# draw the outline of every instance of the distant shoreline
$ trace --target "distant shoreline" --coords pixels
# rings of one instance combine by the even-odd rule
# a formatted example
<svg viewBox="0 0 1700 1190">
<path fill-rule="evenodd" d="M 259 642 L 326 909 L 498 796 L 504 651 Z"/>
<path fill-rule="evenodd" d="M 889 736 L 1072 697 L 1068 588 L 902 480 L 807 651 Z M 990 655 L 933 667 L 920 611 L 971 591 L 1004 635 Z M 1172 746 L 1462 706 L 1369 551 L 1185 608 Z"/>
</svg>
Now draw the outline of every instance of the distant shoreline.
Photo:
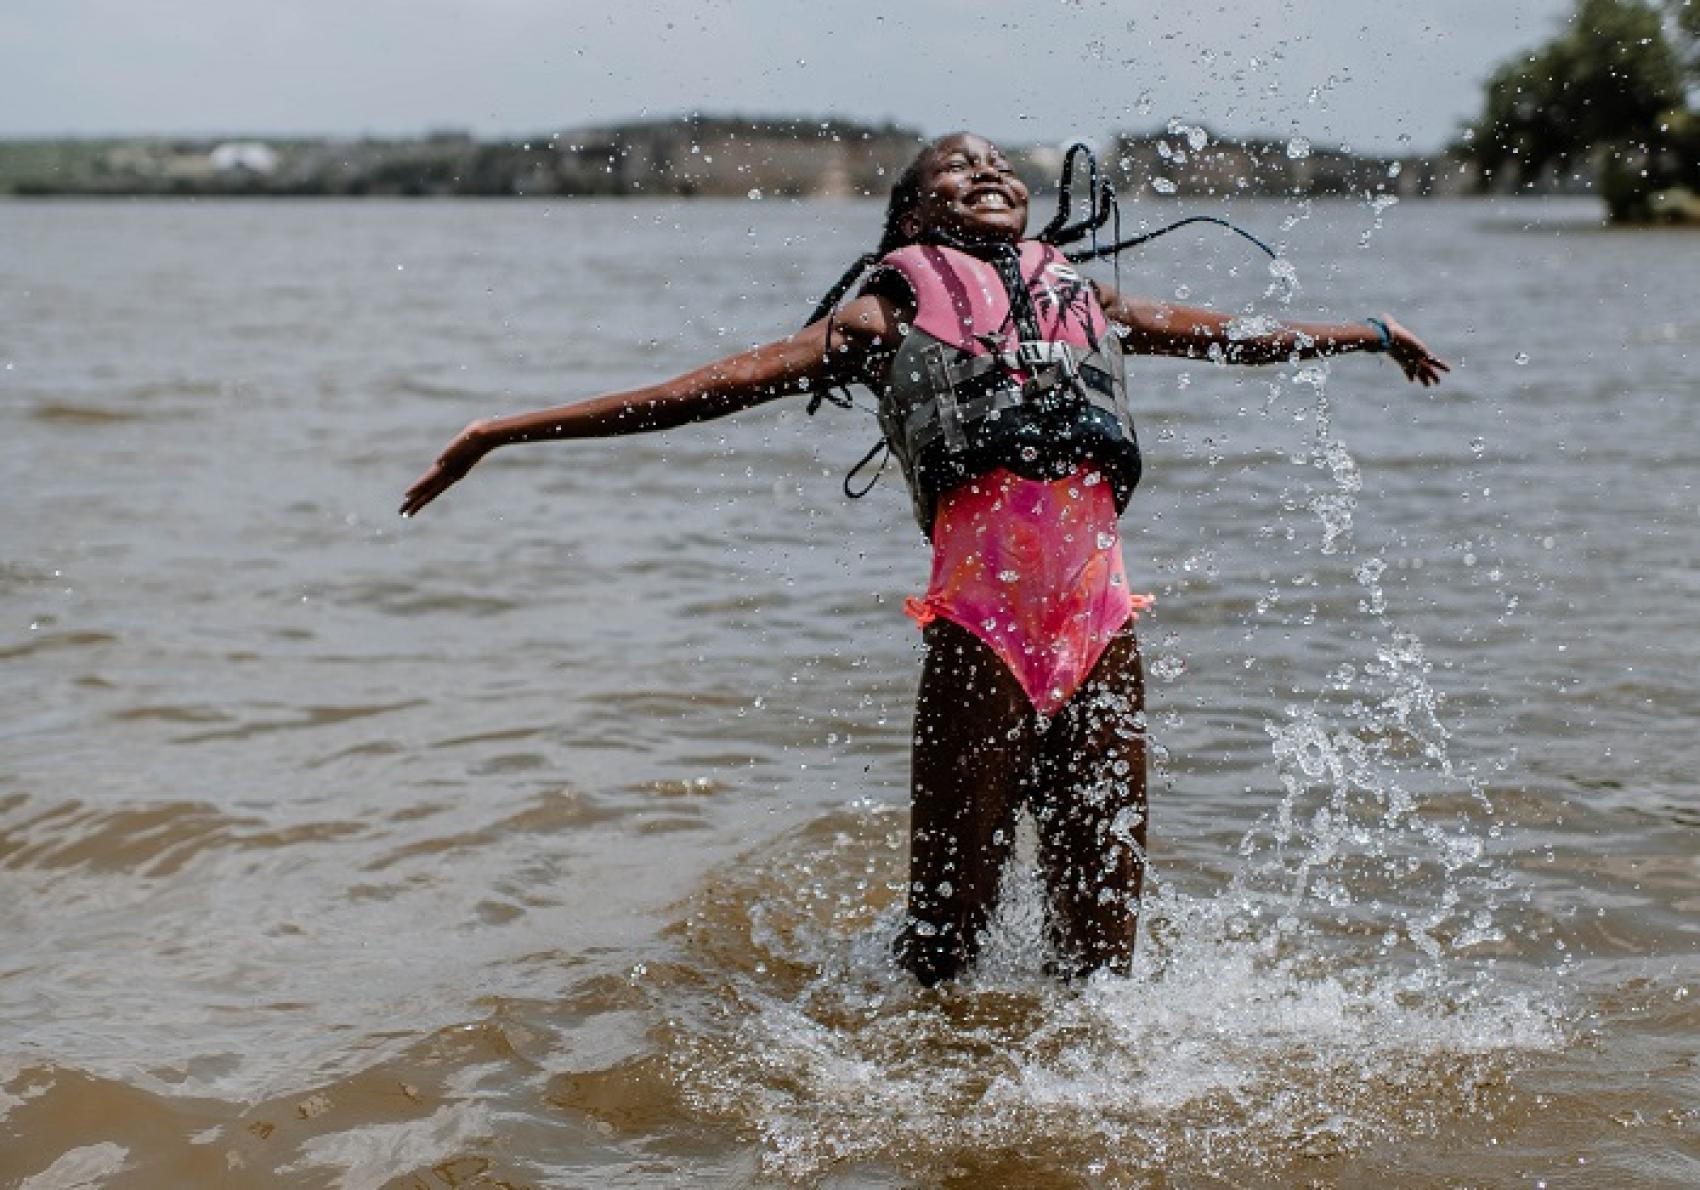
<svg viewBox="0 0 1700 1190">
<path fill-rule="evenodd" d="M 532 139 L 479 140 L 459 131 L 396 139 L 126 137 L 0 140 L 0 196 L 35 198 L 584 197 L 883 198 L 924 139 L 916 129 L 833 120 L 691 116 L 584 129 Z M 1358 155 L 1293 136 L 1220 138 L 1205 128 L 1173 122 L 1162 130 L 1122 133 L 1095 147 L 1106 171 L 1123 195 L 1319 197 L 1329 195 L 1416 197 L 1463 195 L 1478 189 L 1470 167 L 1447 155 L 1392 158 Z M 1036 187 L 1058 177 L 1062 156 L 1060 145 L 1004 146 L 1019 171 Z"/>
</svg>

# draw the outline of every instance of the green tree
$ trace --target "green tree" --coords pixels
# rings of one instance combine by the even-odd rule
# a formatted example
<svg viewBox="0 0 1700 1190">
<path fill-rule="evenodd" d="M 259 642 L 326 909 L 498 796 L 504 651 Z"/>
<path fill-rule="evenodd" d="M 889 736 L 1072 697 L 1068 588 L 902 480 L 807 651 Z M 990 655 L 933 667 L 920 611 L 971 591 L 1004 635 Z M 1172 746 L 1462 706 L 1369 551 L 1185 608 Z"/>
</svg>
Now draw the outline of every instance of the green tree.
<svg viewBox="0 0 1700 1190">
<path fill-rule="evenodd" d="M 1466 152 L 1482 172 L 1484 185 L 1504 176 L 1520 187 L 1549 176 L 1585 171 L 1591 175 L 1615 221 L 1645 220 L 1653 215 L 1655 195 L 1674 186 L 1693 185 L 1700 170 L 1700 125 L 1689 105 L 1689 83 L 1700 79 L 1700 9 L 1690 0 L 1579 0 L 1566 30 L 1547 44 L 1497 70 L 1488 82 L 1483 114 L 1468 134 Z"/>
</svg>

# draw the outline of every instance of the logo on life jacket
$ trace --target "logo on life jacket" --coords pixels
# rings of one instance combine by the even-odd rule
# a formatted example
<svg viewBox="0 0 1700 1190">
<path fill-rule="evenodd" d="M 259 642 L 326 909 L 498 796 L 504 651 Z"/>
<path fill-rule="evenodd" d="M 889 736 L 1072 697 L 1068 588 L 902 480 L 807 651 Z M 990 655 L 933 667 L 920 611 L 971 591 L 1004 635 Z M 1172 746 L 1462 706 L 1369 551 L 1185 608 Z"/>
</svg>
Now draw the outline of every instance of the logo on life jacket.
<svg viewBox="0 0 1700 1190">
<path fill-rule="evenodd" d="M 1065 260 L 1055 260 L 1046 264 L 1029 286 L 1029 290 L 1040 305 L 1058 311 L 1069 309 L 1078 317 L 1084 319 L 1089 318 L 1086 303 L 1077 301 L 1084 289 L 1084 277 Z M 1052 284 L 1052 277 L 1062 283 L 1061 291 Z"/>
</svg>

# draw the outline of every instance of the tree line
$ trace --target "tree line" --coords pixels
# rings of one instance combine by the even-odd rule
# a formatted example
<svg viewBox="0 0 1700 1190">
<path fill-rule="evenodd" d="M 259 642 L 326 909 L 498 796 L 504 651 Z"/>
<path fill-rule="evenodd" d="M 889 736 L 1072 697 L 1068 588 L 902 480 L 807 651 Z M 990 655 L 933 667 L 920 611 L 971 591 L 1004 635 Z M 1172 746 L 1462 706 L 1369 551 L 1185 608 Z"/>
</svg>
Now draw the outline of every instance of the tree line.
<svg viewBox="0 0 1700 1190">
<path fill-rule="evenodd" d="M 1576 175 L 1589 179 L 1604 200 L 1613 223 L 1646 222 L 1661 218 L 1700 220 L 1700 117 L 1695 100 L 1700 91 L 1700 0 L 1578 0 L 1563 31 L 1543 45 L 1502 65 L 1488 81 L 1482 115 L 1466 132 L 1456 150 L 1477 167 L 1484 188 L 1503 181 L 1521 189 Z"/>
</svg>

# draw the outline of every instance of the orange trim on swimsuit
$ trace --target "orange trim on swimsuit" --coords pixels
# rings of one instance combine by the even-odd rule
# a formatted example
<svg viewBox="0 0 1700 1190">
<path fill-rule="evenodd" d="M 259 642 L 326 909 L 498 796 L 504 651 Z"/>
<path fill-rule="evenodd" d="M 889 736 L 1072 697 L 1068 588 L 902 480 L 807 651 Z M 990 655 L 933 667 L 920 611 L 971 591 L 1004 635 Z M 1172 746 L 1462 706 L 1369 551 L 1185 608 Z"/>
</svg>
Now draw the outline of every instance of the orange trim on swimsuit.
<svg viewBox="0 0 1700 1190">
<path fill-rule="evenodd" d="M 947 492 L 939 499 L 932 537 L 934 546 L 932 574 L 925 597 L 906 600 L 905 611 L 922 627 L 940 615 L 971 632 L 993 649 L 1020 683 L 1036 711 L 1049 717 L 1062 707 L 1085 680 L 1114 635 L 1153 600 L 1128 590 L 1120 547 L 1113 491 L 1094 469 L 1084 465 L 1068 478 L 1051 481 L 1030 480 L 1000 468 Z"/>
</svg>

